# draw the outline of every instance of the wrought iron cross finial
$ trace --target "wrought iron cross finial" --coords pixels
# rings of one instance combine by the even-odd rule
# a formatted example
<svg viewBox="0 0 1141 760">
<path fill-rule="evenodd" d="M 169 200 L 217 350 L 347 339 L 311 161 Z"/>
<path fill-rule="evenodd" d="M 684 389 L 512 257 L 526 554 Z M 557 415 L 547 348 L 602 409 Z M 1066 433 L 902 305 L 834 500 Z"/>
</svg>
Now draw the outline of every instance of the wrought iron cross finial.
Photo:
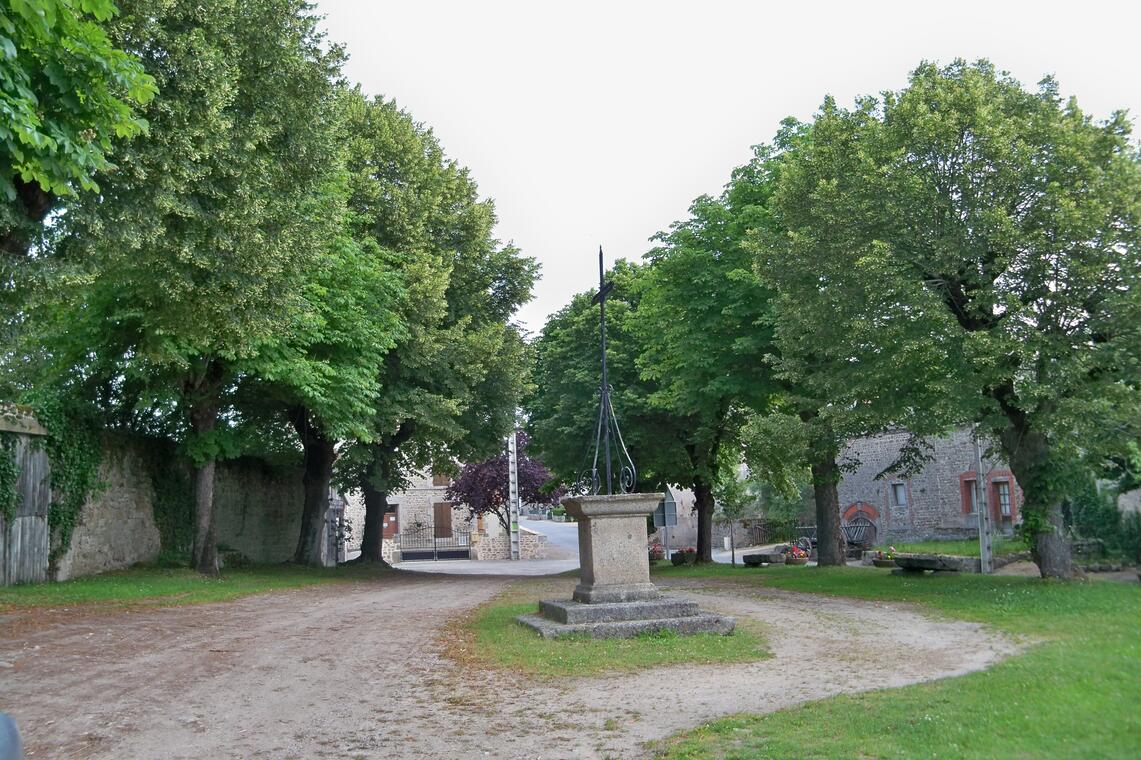
<svg viewBox="0 0 1141 760">
<path fill-rule="evenodd" d="M 607 297 L 614 287 L 613 282 L 606 282 L 602 249 L 600 245 L 599 252 L 599 289 L 592 299 L 592 304 L 600 305 L 601 378 L 599 411 L 593 460 L 590 476 L 589 491 L 594 494 L 600 493 L 602 482 L 598 466 L 599 453 L 603 454 L 605 478 L 605 494 L 613 494 L 615 464 L 618 470 L 617 486 L 620 493 L 632 492 L 636 482 L 636 469 L 625 445 L 611 401 L 612 390 L 609 384 L 606 349 L 606 318 L 605 309 Z"/>
</svg>

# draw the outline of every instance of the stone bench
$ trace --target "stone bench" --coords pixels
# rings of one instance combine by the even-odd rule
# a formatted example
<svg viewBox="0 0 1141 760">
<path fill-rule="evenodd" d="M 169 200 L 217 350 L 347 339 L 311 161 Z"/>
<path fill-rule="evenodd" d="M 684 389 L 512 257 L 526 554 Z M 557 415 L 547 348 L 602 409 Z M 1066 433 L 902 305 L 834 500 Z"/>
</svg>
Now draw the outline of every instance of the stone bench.
<svg viewBox="0 0 1141 760">
<path fill-rule="evenodd" d="M 896 575 L 920 575 L 928 571 L 938 575 L 949 574 L 956 574 L 960 572 L 981 573 L 981 560 L 978 558 L 933 554 L 896 553 L 894 559 L 898 567 L 891 572 Z"/>
</svg>

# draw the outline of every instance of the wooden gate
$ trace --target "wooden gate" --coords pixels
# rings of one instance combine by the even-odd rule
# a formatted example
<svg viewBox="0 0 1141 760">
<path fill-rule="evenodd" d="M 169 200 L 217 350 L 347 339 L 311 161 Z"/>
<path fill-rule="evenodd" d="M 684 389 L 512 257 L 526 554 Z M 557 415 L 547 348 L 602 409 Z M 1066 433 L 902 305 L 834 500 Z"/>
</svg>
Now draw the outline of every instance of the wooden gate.
<svg viewBox="0 0 1141 760">
<path fill-rule="evenodd" d="M 46 581 L 48 577 L 48 565 L 50 546 L 48 515 L 51 500 L 49 459 L 38 438 L 47 432 L 27 416 L 14 416 L 5 409 L 0 409 L 0 435 L 10 436 L 14 442 L 13 450 L 0 449 L 0 456 L 13 455 L 18 475 L 16 485 L 17 496 L 14 517 L 9 521 L 0 515 L 0 585 Z"/>
</svg>

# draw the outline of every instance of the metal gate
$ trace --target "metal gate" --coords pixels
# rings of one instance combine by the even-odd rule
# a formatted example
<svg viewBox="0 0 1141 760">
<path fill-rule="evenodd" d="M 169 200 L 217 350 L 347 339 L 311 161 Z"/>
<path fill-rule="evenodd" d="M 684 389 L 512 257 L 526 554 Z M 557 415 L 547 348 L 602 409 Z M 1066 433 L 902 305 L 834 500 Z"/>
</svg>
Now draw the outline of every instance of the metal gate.
<svg viewBox="0 0 1141 760">
<path fill-rule="evenodd" d="M 465 525 L 458 526 L 423 524 L 417 524 L 401 530 L 400 537 L 401 561 L 424 560 L 469 559 L 470 555 L 470 528 Z"/>
</svg>

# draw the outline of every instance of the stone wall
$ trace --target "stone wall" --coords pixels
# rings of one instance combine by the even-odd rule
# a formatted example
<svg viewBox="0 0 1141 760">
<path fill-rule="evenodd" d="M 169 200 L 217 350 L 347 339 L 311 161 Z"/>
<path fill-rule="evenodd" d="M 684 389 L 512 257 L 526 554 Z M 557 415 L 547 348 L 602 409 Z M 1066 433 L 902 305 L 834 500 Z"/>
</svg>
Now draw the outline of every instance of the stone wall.
<svg viewBox="0 0 1141 760">
<path fill-rule="evenodd" d="M 154 492 L 149 469 L 133 445 L 117 439 L 106 439 L 98 473 L 99 488 L 84 503 L 67 552 L 58 561 L 55 574 L 57 581 L 129 567 L 133 564 L 155 560 L 160 550 L 160 534 L 155 522 L 152 506 Z"/>
<path fill-rule="evenodd" d="M 67 552 L 58 560 L 55 578 L 60 580 L 125 568 L 137 563 L 154 561 L 162 546 L 154 512 L 155 492 L 151 467 L 157 443 L 140 439 L 106 438 L 98 476 L 101 486 L 85 502 Z M 298 538 L 303 497 L 300 469 L 276 468 L 251 458 L 219 463 L 216 469 L 215 498 L 218 543 L 259 562 L 281 562 L 291 557 Z M 187 463 L 172 455 L 157 465 L 187 480 Z M 159 450 L 169 448 L 164 442 Z"/>
<path fill-rule="evenodd" d="M 974 452 L 971 431 L 960 429 L 945 437 L 929 440 L 933 447 L 932 458 L 919 472 L 909 477 L 890 473 L 879 479 L 875 477 L 894 462 L 910 434 L 903 430 L 852 440 L 841 454 L 841 460 L 850 459 L 860 462 L 854 472 L 845 472 L 838 489 L 842 518 L 846 520 L 861 513 L 877 525 L 877 543 L 907 540 L 973 538 L 977 536 L 978 517 L 964 496 L 964 481 L 974 477 Z M 1012 494 L 1012 515 L 993 522 L 994 529 L 1009 533 L 1017 521 L 1021 494 L 1013 477 L 1001 460 L 983 457 L 983 468 L 991 514 L 998 518 L 994 489 L 999 482 L 1009 481 Z M 897 503 L 892 495 L 892 484 L 900 484 L 905 495 L 904 504 Z"/>
<path fill-rule="evenodd" d="M 473 537 L 472 559 L 481 560 L 510 560 L 510 536 L 500 527 L 499 531 L 490 534 L 485 532 L 476 533 Z M 519 531 L 520 549 L 520 560 L 546 559 L 547 536 L 527 528 L 520 527 Z"/>
<path fill-rule="evenodd" d="M 239 552 L 255 562 L 273 563 L 286 561 L 293 556 L 299 537 L 304 495 L 301 470 L 273 467 L 251 457 L 220 463 L 217 469 L 215 483 L 215 502 L 217 538 L 219 545 Z"/>
</svg>

